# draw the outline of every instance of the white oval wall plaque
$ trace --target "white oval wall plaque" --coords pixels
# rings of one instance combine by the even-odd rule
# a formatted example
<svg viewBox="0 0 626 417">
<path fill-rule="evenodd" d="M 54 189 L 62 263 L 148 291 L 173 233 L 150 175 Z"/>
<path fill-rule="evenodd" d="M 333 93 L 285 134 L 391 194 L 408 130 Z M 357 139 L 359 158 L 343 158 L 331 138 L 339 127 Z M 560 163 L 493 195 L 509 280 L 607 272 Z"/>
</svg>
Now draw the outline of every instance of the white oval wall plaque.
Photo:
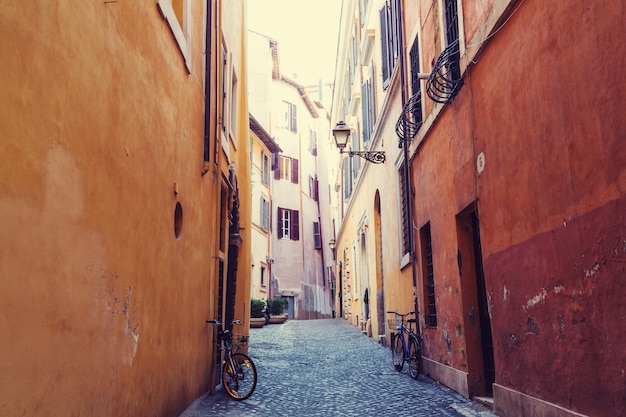
<svg viewBox="0 0 626 417">
<path fill-rule="evenodd" d="M 477 171 L 479 174 L 483 172 L 485 168 L 485 156 L 483 152 L 482 152 L 477 155 L 476 163 Z"/>
</svg>

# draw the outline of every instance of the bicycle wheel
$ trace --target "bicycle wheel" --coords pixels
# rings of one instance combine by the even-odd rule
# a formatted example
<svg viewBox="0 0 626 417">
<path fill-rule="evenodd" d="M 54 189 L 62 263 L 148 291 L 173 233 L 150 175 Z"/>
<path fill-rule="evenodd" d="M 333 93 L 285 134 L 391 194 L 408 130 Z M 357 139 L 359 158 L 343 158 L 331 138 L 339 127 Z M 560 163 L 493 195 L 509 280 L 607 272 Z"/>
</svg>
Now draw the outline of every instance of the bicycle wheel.
<svg viewBox="0 0 626 417">
<path fill-rule="evenodd" d="M 256 386 L 257 380 L 257 374 L 255 366 L 252 360 L 246 355 L 242 353 L 235 353 L 231 355 L 232 361 L 227 361 L 222 370 L 222 381 L 224 389 L 229 396 L 236 400 L 245 400 L 252 394 Z"/>
<path fill-rule="evenodd" d="M 412 378 L 417 379 L 421 371 L 421 346 L 419 341 L 417 337 L 411 336 L 409 339 L 409 357 L 408 361 L 410 374 Z"/>
<path fill-rule="evenodd" d="M 392 335 L 391 347 L 392 361 L 394 368 L 399 372 L 401 371 L 404 365 L 404 355 L 402 343 L 402 339 L 400 335 L 396 333 Z"/>
</svg>

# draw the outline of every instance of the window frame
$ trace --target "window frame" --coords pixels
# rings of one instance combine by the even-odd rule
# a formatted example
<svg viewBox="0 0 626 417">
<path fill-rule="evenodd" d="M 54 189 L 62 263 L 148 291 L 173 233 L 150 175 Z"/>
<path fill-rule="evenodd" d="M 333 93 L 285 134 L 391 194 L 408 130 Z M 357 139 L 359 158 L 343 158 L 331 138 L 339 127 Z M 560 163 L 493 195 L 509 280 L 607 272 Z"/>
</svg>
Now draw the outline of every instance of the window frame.
<svg viewBox="0 0 626 417">
<path fill-rule="evenodd" d="M 157 8 L 162 17 L 167 23 L 176 42 L 179 50 L 182 55 L 185 67 L 188 73 L 191 73 L 191 66 L 192 62 L 191 58 L 190 29 L 189 22 L 191 18 L 191 0 L 182 0 L 181 14 L 180 18 L 176 13 L 172 4 L 172 0 L 156 0 Z"/>
<path fill-rule="evenodd" d="M 313 228 L 314 248 L 317 249 L 322 249 L 321 234 L 321 227 L 319 222 L 313 222 Z"/>
<path fill-rule="evenodd" d="M 266 186 L 268 186 L 270 182 L 270 178 L 271 164 L 269 155 L 265 152 L 261 150 L 262 170 L 261 175 L 262 183 Z"/>
<path fill-rule="evenodd" d="M 382 86 L 383 90 L 387 89 L 391 81 L 391 78 L 395 68 L 396 62 L 399 53 L 398 24 L 399 26 L 397 0 L 387 0 L 383 5 L 379 11 L 379 18 L 381 38 L 381 54 L 382 78 L 383 82 Z"/>
<path fill-rule="evenodd" d="M 270 205 L 269 201 L 263 196 L 261 196 L 260 209 L 260 214 L 261 218 L 260 221 L 261 228 L 265 231 L 269 231 L 269 223 Z"/>
<path fill-rule="evenodd" d="M 233 67 L 230 72 L 231 77 L 230 82 L 229 105 L 229 133 L 234 145 L 236 146 L 237 140 L 237 135 L 238 131 L 237 127 L 238 101 L 238 80 L 236 72 Z"/>
<path fill-rule="evenodd" d="M 428 222 L 420 228 L 420 234 L 422 270 L 424 289 L 424 319 L 426 327 L 431 328 L 437 328 L 437 319 L 436 298 L 434 272 L 432 242 L 432 238 L 430 222 Z"/>
<path fill-rule="evenodd" d="M 409 263 L 411 250 L 410 245 L 411 244 L 410 240 L 411 226 L 409 223 L 409 205 L 406 196 L 406 189 L 408 186 L 408 179 L 405 174 L 405 160 L 402 158 L 396 166 L 398 175 L 398 188 L 399 192 L 398 199 L 398 226 L 401 233 L 399 233 L 399 244 L 401 259 L 401 267 L 403 267 Z"/>
<path fill-rule="evenodd" d="M 275 180 L 286 180 L 291 182 L 295 184 L 299 184 L 299 160 L 294 158 L 289 157 L 280 155 L 278 159 L 278 167 L 275 173 Z"/>
<path fill-rule="evenodd" d="M 293 133 L 297 133 L 297 108 L 295 104 L 285 100 L 282 101 L 285 105 L 284 114 L 284 119 L 283 128 L 292 132 Z"/>
<path fill-rule="evenodd" d="M 292 240 L 296 241 L 299 240 L 299 211 L 278 207 L 277 210 L 277 238 L 283 240 Z"/>
</svg>

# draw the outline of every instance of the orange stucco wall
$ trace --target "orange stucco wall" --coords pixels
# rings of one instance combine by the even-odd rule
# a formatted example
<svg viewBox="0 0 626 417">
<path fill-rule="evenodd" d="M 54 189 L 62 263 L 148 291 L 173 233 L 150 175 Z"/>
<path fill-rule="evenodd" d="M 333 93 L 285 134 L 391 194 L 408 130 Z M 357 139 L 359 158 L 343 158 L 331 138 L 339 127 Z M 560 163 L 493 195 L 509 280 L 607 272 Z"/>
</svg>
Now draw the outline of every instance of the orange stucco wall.
<svg viewBox="0 0 626 417">
<path fill-rule="evenodd" d="M 159 13 L 156 2 L 36 2 L 4 4 L 0 18 L 0 83 L 4 92 L 0 96 L 0 219 L 0 303 L 2 311 L 0 322 L 0 409 L 7 415 L 177 415 L 208 386 L 212 340 L 204 321 L 214 313 L 220 175 L 216 164 L 202 177 L 204 121 L 204 3 L 191 2 L 193 20 L 190 31 L 191 73 L 187 73 L 182 56 L 166 22 Z M 174 214 L 177 201 L 183 208 L 182 232 L 177 240 L 174 233 Z M 240 129 L 246 132 L 247 107 Z M 240 177 L 249 178 L 242 163 Z M 248 196 L 245 185 L 239 192 Z"/>
<path fill-rule="evenodd" d="M 614 1 L 582 5 L 569 2 L 544 4 L 540 1 L 526 0 L 487 43 L 464 74 L 465 84 L 452 104 L 447 104 L 422 138 L 412 162 L 417 228 L 431 222 L 437 307 L 440 318 L 437 329 L 425 329 L 425 357 L 465 372 L 473 366 L 469 340 L 475 336 L 468 320 L 473 294 L 464 293 L 465 285 L 458 262 L 457 215 L 476 200 L 496 364 L 496 384 L 583 414 L 605 416 L 624 414 L 623 375 L 613 365 L 624 362 L 624 292 L 620 283 L 624 273 L 626 159 L 624 111 L 626 80 L 617 70 L 626 64 L 626 49 L 617 35 L 625 16 L 624 4 Z M 478 33 L 476 26 L 489 15 L 463 1 L 468 39 Z M 424 21 L 423 50 L 430 51 L 433 33 L 427 31 L 436 25 Z M 496 410 L 503 415 L 515 414 L 496 398 Z M 480 152 L 485 156 L 484 171 L 478 173 L 476 162 Z M 436 14 L 431 9 L 422 18 Z"/>
</svg>

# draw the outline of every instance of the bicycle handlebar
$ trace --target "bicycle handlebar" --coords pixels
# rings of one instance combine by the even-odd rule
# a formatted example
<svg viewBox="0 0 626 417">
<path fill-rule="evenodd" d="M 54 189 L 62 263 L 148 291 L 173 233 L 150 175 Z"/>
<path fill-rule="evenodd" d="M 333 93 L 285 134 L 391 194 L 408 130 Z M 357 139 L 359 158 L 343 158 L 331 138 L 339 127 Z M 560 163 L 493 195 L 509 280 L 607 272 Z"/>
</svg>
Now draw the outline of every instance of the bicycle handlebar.
<svg viewBox="0 0 626 417">
<path fill-rule="evenodd" d="M 391 314 L 395 314 L 399 316 L 404 317 L 410 315 L 414 315 L 415 313 L 415 311 L 411 311 L 404 314 L 399 313 L 394 311 L 387 311 L 387 313 Z"/>
</svg>

